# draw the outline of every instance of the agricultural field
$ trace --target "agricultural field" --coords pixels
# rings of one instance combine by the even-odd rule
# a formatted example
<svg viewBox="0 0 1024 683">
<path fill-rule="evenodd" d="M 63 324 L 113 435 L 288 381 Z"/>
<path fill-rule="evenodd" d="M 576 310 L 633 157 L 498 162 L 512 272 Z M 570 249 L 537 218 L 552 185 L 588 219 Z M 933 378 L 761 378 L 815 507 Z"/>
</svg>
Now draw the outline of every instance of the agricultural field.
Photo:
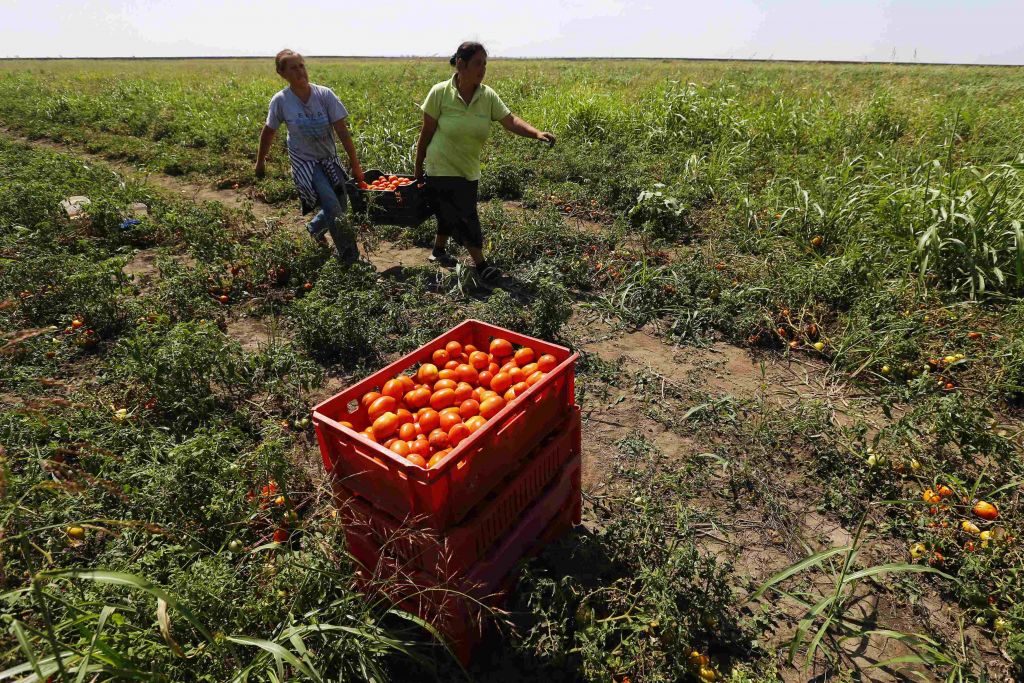
<svg viewBox="0 0 1024 683">
<path fill-rule="evenodd" d="M 485 250 L 506 275 L 495 288 L 479 285 L 466 266 L 443 270 L 426 261 L 435 223 L 409 229 L 356 223 L 365 260 L 345 269 L 306 236 L 280 135 L 262 181 L 251 173 L 270 95 L 282 87 L 270 60 L 0 61 L 0 680 L 548 681 L 1011 681 L 1024 679 L 1024 228 L 1024 69 L 655 61 L 492 61 L 486 78 L 516 114 L 559 137 L 552 149 L 494 130 L 487 146 L 481 187 Z M 477 318 L 578 350 L 576 397 L 583 413 L 584 525 L 525 564 L 518 587 L 473 663 L 465 671 L 415 618 L 358 592 L 308 416 L 311 406 L 468 318 Z M 415 104 L 450 71 L 442 60 L 320 60 L 308 59 L 311 80 L 332 87 L 346 105 L 363 168 L 409 173 L 421 117 Z M 59 203 L 74 194 L 91 199 L 82 217 L 69 220 Z"/>
</svg>

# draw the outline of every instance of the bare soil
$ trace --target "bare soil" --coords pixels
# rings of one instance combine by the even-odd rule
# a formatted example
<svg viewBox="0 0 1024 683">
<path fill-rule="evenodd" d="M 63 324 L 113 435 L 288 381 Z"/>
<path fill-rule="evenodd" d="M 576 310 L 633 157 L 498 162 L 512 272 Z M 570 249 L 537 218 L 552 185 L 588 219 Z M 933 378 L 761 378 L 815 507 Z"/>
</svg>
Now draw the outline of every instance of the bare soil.
<svg viewBox="0 0 1024 683">
<path fill-rule="evenodd" d="M 272 319 L 268 321 L 260 318 L 243 317 L 227 321 L 227 334 L 240 343 L 243 350 L 250 353 L 257 351 L 266 346 L 274 339 L 280 339 L 285 336 Z"/>
<path fill-rule="evenodd" d="M 126 265 L 122 268 L 122 272 L 131 277 L 133 281 L 143 290 L 148 289 L 160 278 L 161 274 L 156 260 L 163 254 L 159 249 L 144 249 L 136 252 Z M 175 254 L 167 256 L 183 267 L 190 268 L 195 266 L 195 261 L 191 256 L 183 254 Z"/>
</svg>

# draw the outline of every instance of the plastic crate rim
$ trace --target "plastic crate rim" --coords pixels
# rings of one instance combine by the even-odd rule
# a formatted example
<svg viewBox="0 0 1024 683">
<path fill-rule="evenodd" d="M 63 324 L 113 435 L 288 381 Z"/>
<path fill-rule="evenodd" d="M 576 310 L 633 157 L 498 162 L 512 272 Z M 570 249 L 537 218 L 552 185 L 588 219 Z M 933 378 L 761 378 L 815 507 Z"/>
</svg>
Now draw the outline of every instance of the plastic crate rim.
<svg viewBox="0 0 1024 683">
<path fill-rule="evenodd" d="M 487 430 L 482 427 L 461 442 L 447 455 L 430 468 L 424 468 L 411 462 L 377 442 L 372 441 L 357 431 L 344 427 L 339 423 L 321 412 L 321 407 L 332 401 L 337 394 L 318 403 L 311 411 L 314 425 L 318 423 L 325 424 L 336 430 L 344 430 L 359 439 L 379 456 L 384 456 L 396 466 L 400 468 L 405 475 L 419 481 L 429 481 L 442 475 L 454 466 L 455 456 L 459 456 Z M 528 344 L 532 340 L 528 336 L 475 319 L 467 319 L 455 327 L 439 335 L 432 340 L 354 385 L 346 391 L 379 376 L 395 375 L 408 367 L 412 357 L 424 349 L 440 342 L 464 328 L 479 326 L 492 330 L 498 330 L 511 336 L 518 337 L 519 345 Z M 557 344 L 545 342 L 569 355 L 550 372 L 515 400 L 529 396 L 554 381 L 559 369 L 574 363 L 578 360 L 579 354 Z M 511 400 L 490 420 L 495 420 L 509 412 L 512 406 Z"/>
</svg>

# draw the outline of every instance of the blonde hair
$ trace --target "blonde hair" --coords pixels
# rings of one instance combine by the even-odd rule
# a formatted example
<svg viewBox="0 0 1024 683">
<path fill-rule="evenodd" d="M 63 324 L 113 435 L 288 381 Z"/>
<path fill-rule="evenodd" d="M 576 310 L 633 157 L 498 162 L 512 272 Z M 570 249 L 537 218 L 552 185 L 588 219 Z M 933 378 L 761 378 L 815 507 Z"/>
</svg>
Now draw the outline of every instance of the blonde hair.
<svg viewBox="0 0 1024 683">
<path fill-rule="evenodd" d="M 283 49 L 275 55 L 275 65 L 277 73 L 281 73 L 284 61 L 292 57 L 296 57 L 304 59 L 301 54 L 289 49 Z"/>
</svg>

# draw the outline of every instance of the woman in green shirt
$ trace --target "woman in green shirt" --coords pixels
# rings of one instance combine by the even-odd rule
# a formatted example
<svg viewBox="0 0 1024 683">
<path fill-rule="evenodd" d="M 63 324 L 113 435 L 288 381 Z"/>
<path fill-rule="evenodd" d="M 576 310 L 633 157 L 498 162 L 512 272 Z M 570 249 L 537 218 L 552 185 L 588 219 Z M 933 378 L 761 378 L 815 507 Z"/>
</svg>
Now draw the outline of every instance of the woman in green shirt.
<svg viewBox="0 0 1024 683">
<path fill-rule="evenodd" d="M 487 263 L 482 251 L 483 241 L 479 218 L 476 207 L 480 174 L 480 155 L 492 121 L 499 121 L 506 130 L 516 134 L 554 144 L 556 139 L 552 133 L 540 131 L 513 114 L 492 89 L 482 83 L 486 71 L 487 53 L 481 44 L 473 42 L 462 43 L 449 63 L 457 69 L 453 77 L 432 87 L 421 107 L 424 115 L 416 153 L 415 172 L 417 178 L 425 180 L 431 206 L 437 218 L 438 230 L 430 260 L 448 264 L 454 260 L 444 251 L 449 237 L 466 248 L 472 257 L 478 273 L 485 282 L 495 280 L 499 275 L 497 269 Z"/>
</svg>

